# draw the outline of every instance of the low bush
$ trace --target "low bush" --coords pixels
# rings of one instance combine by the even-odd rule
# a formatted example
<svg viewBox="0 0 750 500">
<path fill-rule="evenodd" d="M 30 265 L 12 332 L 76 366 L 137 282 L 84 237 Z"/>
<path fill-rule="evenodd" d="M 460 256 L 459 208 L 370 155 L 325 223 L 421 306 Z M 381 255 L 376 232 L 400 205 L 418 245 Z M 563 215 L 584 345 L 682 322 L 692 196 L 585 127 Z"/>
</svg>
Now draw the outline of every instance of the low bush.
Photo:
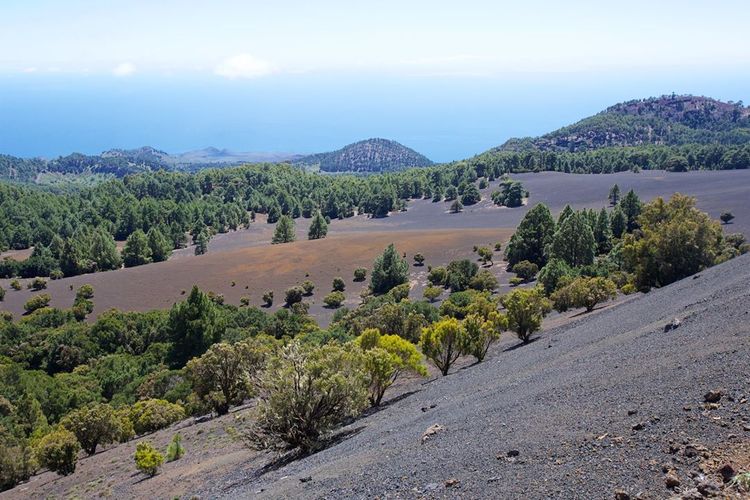
<svg viewBox="0 0 750 500">
<path fill-rule="evenodd" d="M 311 296 L 313 293 L 315 286 L 313 282 L 309 280 L 305 280 L 301 285 L 302 288 L 305 296 Z"/>
<path fill-rule="evenodd" d="M 304 294 L 304 290 L 299 286 L 295 286 L 286 290 L 285 295 L 285 302 L 287 306 L 291 306 L 302 301 Z"/>
<path fill-rule="evenodd" d="M 354 281 L 358 282 L 365 281 L 367 272 L 368 271 L 364 268 L 356 268 L 354 272 Z"/>
<path fill-rule="evenodd" d="M 434 286 L 428 286 L 424 289 L 423 296 L 424 298 L 431 302 L 433 302 L 442 294 L 443 290 L 442 288 Z"/>
<path fill-rule="evenodd" d="M 24 308 L 27 313 L 31 313 L 35 311 L 48 306 L 51 299 L 50 294 L 40 294 L 32 297 L 24 304 Z"/>
<path fill-rule="evenodd" d="M 325 305 L 330 308 L 337 308 L 341 306 L 345 299 L 345 295 L 339 291 L 333 291 L 325 296 L 323 300 Z"/>
<path fill-rule="evenodd" d="M 164 456 L 149 442 L 143 441 L 137 444 L 134 459 L 138 470 L 147 475 L 152 477 L 156 475 L 159 469 L 164 463 Z"/>
<path fill-rule="evenodd" d="M 173 436 L 173 437 L 167 449 L 167 454 L 166 458 L 168 462 L 176 461 L 183 457 L 185 453 L 185 450 L 181 443 L 182 441 L 181 435 L 178 433 Z"/>
<path fill-rule="evenodd" d="M 345 289 L 345 284 L 344 280 L 340 277 L 337 277 L 333 279 L 332 286 L 332 290 L 335 291 L 343 292 Z"/>
</svg>

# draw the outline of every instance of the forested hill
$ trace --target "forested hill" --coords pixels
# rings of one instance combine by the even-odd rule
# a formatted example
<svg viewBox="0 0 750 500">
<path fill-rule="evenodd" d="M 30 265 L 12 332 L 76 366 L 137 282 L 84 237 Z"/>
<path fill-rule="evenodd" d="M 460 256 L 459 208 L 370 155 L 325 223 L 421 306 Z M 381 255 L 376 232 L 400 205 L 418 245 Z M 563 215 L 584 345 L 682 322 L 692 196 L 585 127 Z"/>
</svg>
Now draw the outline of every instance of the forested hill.
<svg viewBox="0 0 750 500">
<path fill-rule="evenodd" d="M 431 161 L 423 155 L 395 141 L 377 138 L 352 143 L 337 151 L 316 154 L 307 156 L 295 161 L 296 164 L 308 166 L 319 167 L 322 172 L 382 172 L 402 170 L 409 167 L 421 167 L 433 165 Z"/>
<path fill-rule="evenodd" d="M 741 103 L 725 102 L 705 97 L 672 95 L 625 102 L 615 105 L 595 115 L 568 126 L 536 138 L 511 139 L 494 151 L 528 151 L 533 150 L 567 152 L 577 152 L 609 147 L 652 145 L 714 144 L 735 145 L 750 143 L 750 108 Z"/>
</svg>

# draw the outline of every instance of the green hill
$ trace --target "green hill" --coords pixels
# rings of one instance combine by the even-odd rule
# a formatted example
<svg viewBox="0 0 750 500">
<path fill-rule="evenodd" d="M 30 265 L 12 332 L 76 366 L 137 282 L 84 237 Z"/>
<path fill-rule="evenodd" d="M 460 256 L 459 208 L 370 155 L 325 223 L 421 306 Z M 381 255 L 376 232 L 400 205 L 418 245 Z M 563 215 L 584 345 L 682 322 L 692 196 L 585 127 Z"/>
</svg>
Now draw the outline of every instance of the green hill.
<svg viewBox="0 0 750 500">
<path fill-rule="evenodd" d="M 325 172 L 382 172 L 402 170 L 409 167 L 421 167 L 433 165 L 431 161 L 423 155 L 395 141 L 378 138 L 374 138 L 350 144 L 336 151 L 316 154 L 303 157 L 295 161 L 295 164 L 318 168 Z"/>
<path fill-rule="evenodd" d="M 511 139 L 495 150 L 504 151 L 526 151 L 533 150 L 567 152 L 577 152 L 610 147 L 653 145 L 715 144 L 734 145 L 750 143 L 750 109 L 741 103 L 725 102 L 710 98 L 687 95 L 682 96 L 672 95 L 631 101 L 617 104 L 593 116 L 539 137 L 531 138 Z"/>
</svg>

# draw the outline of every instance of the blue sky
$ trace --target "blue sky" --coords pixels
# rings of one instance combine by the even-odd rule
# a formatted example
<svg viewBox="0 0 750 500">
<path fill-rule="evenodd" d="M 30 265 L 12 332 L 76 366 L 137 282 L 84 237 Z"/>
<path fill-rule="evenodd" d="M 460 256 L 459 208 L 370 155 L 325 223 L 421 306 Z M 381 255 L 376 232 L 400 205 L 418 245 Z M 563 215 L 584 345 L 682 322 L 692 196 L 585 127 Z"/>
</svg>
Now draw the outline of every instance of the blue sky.
<svg viewBox="0 0 750 500">
<path fill-rule="evenodd" d="M 672 92 L 705 94 L 728 100 L 750 101 L 750 32 L 746 26 L 750 4 L 738 1 L 631 1 L 608 5 L 600 1 L 459 2 L 419 1 L 344 2 L 238 1 L 82 1 L 5 0 L 0 7 L 0 153 L 52 156 L 76 150 L 90 153 L 113 147 L 132 147 L 148 144 L 173 152 L 213 145 L 237 150 L 310 152 L 334 148 L 363 137 L 382 136 L 399 140 L 439 161 L 465 157 L 501 143 L 510 136 L 538 134 L 593 113 L 620 100 Z"/>
</svg>

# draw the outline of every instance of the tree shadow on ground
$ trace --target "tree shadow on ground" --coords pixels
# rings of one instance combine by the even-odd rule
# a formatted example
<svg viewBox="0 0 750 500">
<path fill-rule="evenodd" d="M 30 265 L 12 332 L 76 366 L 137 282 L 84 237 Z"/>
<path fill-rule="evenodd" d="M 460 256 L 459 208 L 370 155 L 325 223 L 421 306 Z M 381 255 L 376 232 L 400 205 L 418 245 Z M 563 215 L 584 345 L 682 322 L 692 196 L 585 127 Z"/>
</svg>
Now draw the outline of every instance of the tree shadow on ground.
<svg viewBox="0 0 750 500">
<path fill-rule="evenodd" d="M 236 482 L 224 488 L 224 492 L 244 484 L 248 484 L 263 477 L 266 474 L 280 469 L 296 461 L 316 454 L 334 446 L 360 433 L 366 426 L 363 425 L 352 429 L 343 430 L 332 435 L 322 441 L 319 447 L 312 451 L 305 453 L 298 449 L 289 450 L 280 454 L 248 476 L 245 480 Z"/>
<path fill-rule="evenodd" d="M 522 347 L 529 345 L 539 340 L 541 338 L 539 337 L 534 337 L 526 342 L 522 342 L 515 344 L 514 345 L 504 349 L 503 352 L 510 352 Z"/>
</svg>

